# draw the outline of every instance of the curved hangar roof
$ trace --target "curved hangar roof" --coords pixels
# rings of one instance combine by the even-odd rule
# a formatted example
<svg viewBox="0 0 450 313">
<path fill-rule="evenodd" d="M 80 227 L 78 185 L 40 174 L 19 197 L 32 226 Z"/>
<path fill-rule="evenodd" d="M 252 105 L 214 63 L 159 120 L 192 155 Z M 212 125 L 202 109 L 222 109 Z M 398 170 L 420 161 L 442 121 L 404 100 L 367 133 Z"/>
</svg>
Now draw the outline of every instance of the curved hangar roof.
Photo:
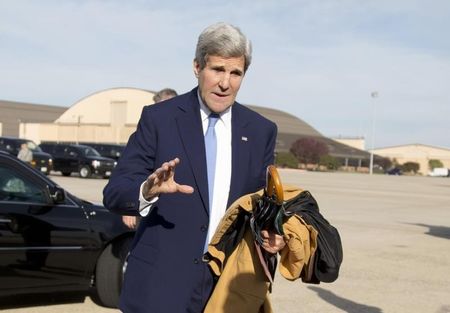
<svg viewBox="0 0 450 313">
<path fill-rule="evenodd" d="M 262 107 L 251 105 L 247 105 L 248 107 L 264 116 L 265 117 L 273 121 L 277 124 L 279 133 L 294 134 L 301 134 L 307 136 L 323 136 L 318 131 L 308 124 L 299 118 L 295 116 L 282 111 L 270 108 Z"/>
<path fill-rule="evenodd" d="M 84 124 L 111 124 L 114 119 L 119 118 L 123 123 L 128 125 L 137 124 L 144 105 L 154 104 L 153 97 L 155 93 L 149 90 L 134 88 L 113 88 L 94 93 L 81 99 L 64 112 L 55 122 L 63 124 L 81 123 Z"/>
<path fill-rule="evenodd" d="M 154 103 L 153 98 L 155 93 L 149 90 L 134 88 L 127 88 L 113 88 L 97 92 L 86 97 L 77 102 L 64 112 L 55 122 L 63 124 L 72 124 L 76 123 L 87 124 L 114 124 L 115 122 L 131 126 L 137 124 L 143 107 Z M 299 118 L 295 116 L 282 111 L 270 108 L 249 105 L 247 106 L 276 123 L 278 127 L 278 134 L 276 151 L 289 151 L 292 143 L 302 137 L 312 137 L 324 141 L 328 146 L 332 155 L 339 156 L 345 156 L 361 158 L 367 158 L 368 154 L 366 151 L 358 150 L 337 142 L 324 136 L 310 125 Z"/>
</svg>

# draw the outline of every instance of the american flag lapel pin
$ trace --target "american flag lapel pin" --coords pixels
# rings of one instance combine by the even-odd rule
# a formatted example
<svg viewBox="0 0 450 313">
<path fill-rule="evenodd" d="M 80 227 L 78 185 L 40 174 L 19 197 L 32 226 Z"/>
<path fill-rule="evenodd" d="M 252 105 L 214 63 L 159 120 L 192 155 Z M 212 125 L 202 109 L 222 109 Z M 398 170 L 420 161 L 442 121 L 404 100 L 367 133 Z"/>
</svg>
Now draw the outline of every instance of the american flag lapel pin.
<svg viewBox="0 0 450 313">
<path fill-rule="evenodd" d="M 247 142 L 248 140 L 248 138 L 244 136 L 243 137 L 242 135 L 241 140 Z"/>
</svg>

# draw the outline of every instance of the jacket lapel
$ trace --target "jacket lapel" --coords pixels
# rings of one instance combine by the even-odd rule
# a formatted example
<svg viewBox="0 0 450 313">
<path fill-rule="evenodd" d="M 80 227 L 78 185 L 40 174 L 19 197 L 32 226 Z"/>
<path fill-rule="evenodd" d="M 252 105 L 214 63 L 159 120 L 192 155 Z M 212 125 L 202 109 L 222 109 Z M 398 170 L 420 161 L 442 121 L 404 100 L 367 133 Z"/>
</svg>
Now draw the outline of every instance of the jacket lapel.
<svg viewBox="0 0 450 313">
<path fill-rule="evenodd" d="M 247 126 L 249 122 L 243 115 L 241 104 L 235 103 L 232 108 L 232 168 L 230 188 L 227 207 L 229 207 L 238 197 L 242 195 L 244 180 L 242 177 L 247 177 L 248 173 L 250 153 L 250 144 L 247 130 Z"/>
<path fill-rule="evenodd" d="M 181 112 L 176 118 L 179 133 L 183 143 L 183 147 L 186 153 L 191 170 L 206 212 L 208 213 L 208 203 L 209 203 L 207 183 L 206 157 L 203 133 L 199 105 L 197 97 L 197 89 L 194 89 L 191 93 L 189 100 L 189 103 L 179 105 Z"/>
</svg>

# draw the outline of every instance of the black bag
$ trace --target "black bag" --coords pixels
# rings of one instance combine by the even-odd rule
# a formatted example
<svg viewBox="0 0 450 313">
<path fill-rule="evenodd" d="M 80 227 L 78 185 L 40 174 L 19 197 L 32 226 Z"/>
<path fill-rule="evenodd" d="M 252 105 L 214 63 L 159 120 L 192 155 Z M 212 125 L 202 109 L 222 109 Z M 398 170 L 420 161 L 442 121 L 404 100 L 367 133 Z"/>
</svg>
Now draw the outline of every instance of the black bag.
<svg viewBox="0 0 450 313">
<path fill-rule="evenodd" d="M 294 214 L 301 216 L 306 223 L 314 227 L 318 232 L 318 242 L 317 249 L 314 256 L 314 269 L 310 280 L 303 279 L 303 282 L 309 283 L 332 282 L 338 278 L 340 266 L 343 260 L 343 253 L 341 239 L 337 229 L 328 222 L 319 211 L 318 203 L 308 191 L 303 191 L 296 197 L 284 203 L 285 216 L 291 216 Z"/>
</svg>

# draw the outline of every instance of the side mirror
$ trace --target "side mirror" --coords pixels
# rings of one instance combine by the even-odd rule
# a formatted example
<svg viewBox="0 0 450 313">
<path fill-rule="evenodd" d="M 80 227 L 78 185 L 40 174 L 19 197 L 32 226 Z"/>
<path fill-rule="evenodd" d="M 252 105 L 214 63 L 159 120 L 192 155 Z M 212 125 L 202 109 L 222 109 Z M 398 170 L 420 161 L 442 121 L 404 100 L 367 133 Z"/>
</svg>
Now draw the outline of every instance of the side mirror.
<svg viewBox="0 0 450 313">
<path fill-rule="evenodd" d="M 53 203 L 57 204 L 64 203 L 65 199 L 65 190 L 62 188 L 58 186 L 53 187 L 47 186 L 49 193 L 50 198 L 52 199 Z"/>
</svg>

